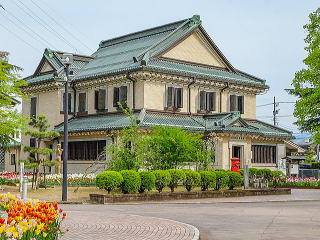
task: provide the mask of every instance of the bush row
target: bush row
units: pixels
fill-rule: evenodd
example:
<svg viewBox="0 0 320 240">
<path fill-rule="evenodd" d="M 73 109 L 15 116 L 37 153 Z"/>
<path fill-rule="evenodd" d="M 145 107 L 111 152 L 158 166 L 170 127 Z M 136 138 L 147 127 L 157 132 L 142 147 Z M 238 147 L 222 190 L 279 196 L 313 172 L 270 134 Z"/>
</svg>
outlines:
<svg viewBox="0 0 320 240">
<path fill-rule="evenodd" d="M 284 177 L 284 175 L 282 171 L 276 170 L 273 171 L 269 169 L 265 169 L 249 168 L 249 177 L 250 179 L 259 178 L 263 178 L 269 181 L 276 179 L 278 179 Z M 240 172 L 243 177 L 243 169 L 241 169 Z"/>
<path fill-rule="evenodd" d="M 125 194 L 130 193 L 137 193 L 135 192 L 144 193 L 146 190 L 149 191 L 155 188 L 160 194 L 165 187 L 169 187 L 172 193 L 176 189 L 179 184 L 183 184 L 187 191 L 191 191 L 195 187 L 201 187 L 202 192 L 211 189 L 218 190 L 224 188 L 234 189 L 234 188 L 242 185 L 242 176 L 238 173 L 219 169 L 214 171 L 195 171 L 187 169 L 182 170 L 174 169 L 170 169 L 168 170 L 142 171 L 137 172 L 133 170 L 124 170 L 119 172 L 115 171 L 106 171 L 97 175 L 96 180 L 96 186 L 101 189 L 105 189 L 109 193 L 114 190 L 119 189 Z"/>
</svg>

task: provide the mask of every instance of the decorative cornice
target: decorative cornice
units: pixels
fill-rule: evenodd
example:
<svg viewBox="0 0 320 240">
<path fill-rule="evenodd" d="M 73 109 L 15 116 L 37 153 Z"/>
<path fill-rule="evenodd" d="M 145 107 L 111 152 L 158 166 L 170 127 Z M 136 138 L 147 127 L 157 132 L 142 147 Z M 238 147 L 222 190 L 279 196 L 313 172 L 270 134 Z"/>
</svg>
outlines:
<svg viewBox="0 0 320 240">
<path fill-rule="evenodd" d="M 29 93 L 27 94 L 34 93 L 43 92 L 47 92 L 55 90 L 59 90 L 60 89 L 64 86 L 64 82 L 60 80 L 51 80 L 53 81 L 49 81 L 37 84 L 32 84 L 22 88 L 22 91 L 25 93 Z"/>
</svg>

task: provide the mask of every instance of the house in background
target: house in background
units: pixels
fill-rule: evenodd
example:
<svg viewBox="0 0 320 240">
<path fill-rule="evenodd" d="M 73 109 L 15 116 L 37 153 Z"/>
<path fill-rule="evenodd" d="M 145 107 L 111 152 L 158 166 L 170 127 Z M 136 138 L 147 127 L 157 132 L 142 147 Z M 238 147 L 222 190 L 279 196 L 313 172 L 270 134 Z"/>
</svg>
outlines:
<svg viewBox="0 0 320 240">
<path fill-rule="evenodd" d="M 252 167 L 276 169 L 279 160 L 286 156 L 286 142 L 292 138 L 291 132 L 271 125 L 256 119 L 256 96 L 268 90 L 265 80 L 236 69 L 226 58 L 203 28 L 199 16 L 195 15 L 191 18 L 100 42 L 96 52 L 89 56 L 74 55 L 74 61 L 70 69 L 71 81 L 68 106 L 69 120 L 69 172 L 81 172 L 97 159 L 105 146 L 109 145 L 116 140 L 109 136 L 109 132 L 115 132 L 130 125 L 130 118 L 121 112 L 118 102 L 133 109 L 136 117 L 142 128 L 150 128 L 155 125 L 176 126 L 186 130 L 204 133 L 216 152 L 214 164 L 216 168 L 230 169 L 230 158 L 238 157 L 242 165 L 247 164 Z M 27 116 L 45 114 L 53 128 L 62 134 L 59 138 L 51 142 L 45 142 L 48 147 L 56 148 L 57 143 L 63 143 L 63 123 L 64 67 L 62 63 L 62 52 L 46 49 L 42 59 L 34 74 L 25 80 L 30 84 L 23 90 L 31 96 L 22 103 L 23 114 Z M 24 135 L 21 140 L 23 145 L 34 145 L 34 140 Z M 20 157 L 25 158 L 27 154 L 22 152 Z M 53 153 L 52 159 L 56 159 Z"/>
</svg>

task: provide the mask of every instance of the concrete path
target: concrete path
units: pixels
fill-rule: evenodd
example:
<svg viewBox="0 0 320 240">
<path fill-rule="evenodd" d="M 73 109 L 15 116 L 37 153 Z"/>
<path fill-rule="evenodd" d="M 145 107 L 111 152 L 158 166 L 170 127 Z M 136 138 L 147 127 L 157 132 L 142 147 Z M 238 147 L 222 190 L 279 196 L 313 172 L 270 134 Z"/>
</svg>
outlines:
<svg viewBox="0 0 320 240">
<path fill-rule="evenodd" d="M 107 205 L 68 205 L 62 206 L 69 214 L 67 223 L 71 230 L 63 239 L 169 239 L 186 239 L 184 238 L 174 238 L 167 235 L 163 238 L 156 238 L 146 234 L 145 238 L 130 235 L 113 235 L 112 229 L 118 229 L 123 234 L 139 232 L 143 234 L 144 230 L 150 234 L 151 229 L 165 235 L 165 227 L 176 233 L 183 231 L 176 228 L 187 229 L 189 227 L 174 223 L 149 217 L 168 219 L 186 223 L 197 227 L 200 231 L 201 240 L 243 239 L 278 240 L 295 239 L 299 240 L 304 239 L 313 240 L 320 239 L 320 190 L 293 190 L 292 195 L 247 197 L 235 198 L 191 200 L 180 200 L 185 202 L 150 203 Z M 120 227 L 111 226 L 109 221 L 119 223 Z M 158 229 L 153 226 L 160 226 Z"/>
</svg>

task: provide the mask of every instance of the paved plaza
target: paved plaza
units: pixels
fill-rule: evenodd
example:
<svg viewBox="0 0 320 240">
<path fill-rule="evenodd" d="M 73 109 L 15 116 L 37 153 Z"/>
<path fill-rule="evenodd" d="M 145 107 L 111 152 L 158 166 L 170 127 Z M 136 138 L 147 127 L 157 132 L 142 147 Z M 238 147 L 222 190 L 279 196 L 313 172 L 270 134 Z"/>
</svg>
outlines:
<svg viewBox="0 0 320 240">
<path fill-rule="evenodd" d="M 263 240 L 274 239 L 302 239 L 315 240 L 320 238 L 320 190 L 293 190 L 291 196 L 265 196 L 234 198 L 214 199 L 182 200 L 174 202 L 100 205 L 66 205 L 62 207 L 70 213 L 66 224 L 70 230 L 63 239 L 152 239 L 193 239 L 192 226 L 177 223 L 183 222 L 194 226 L 200 230 L 200 240 L 241 239 L 259 239 Z M 172 222 L 163 219 L 170 219 L 178 222 Z"/>
</svg>

